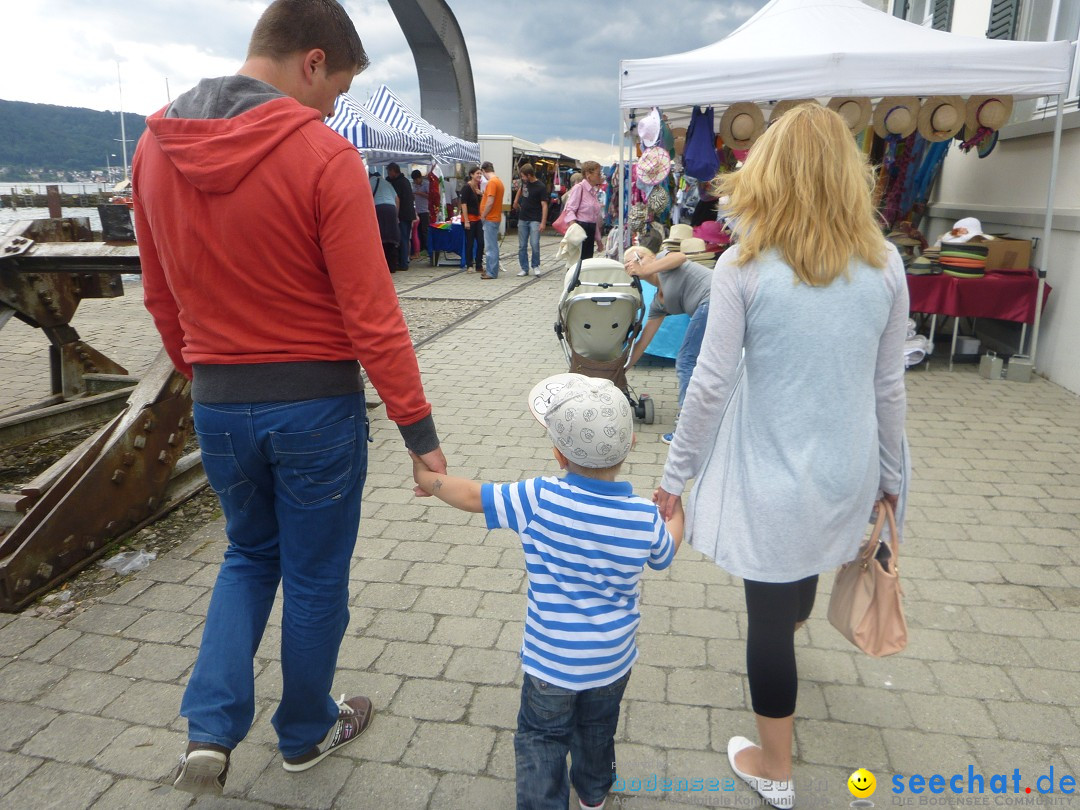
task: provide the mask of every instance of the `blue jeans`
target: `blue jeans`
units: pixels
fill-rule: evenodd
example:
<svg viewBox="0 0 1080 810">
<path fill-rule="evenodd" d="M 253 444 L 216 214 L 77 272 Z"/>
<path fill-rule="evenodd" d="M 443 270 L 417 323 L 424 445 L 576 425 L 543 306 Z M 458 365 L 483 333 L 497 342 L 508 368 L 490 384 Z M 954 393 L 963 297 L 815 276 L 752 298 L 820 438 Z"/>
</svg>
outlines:
<svg viewBox="0 0 1080 810">
<path fill-rule="evenodd" d="M 410 263 L 412 240 L 412 222 L 399 222 L 399 231 L 400 235 L 399 250 L 399 263 L 396 269 L 407 269 Z"/>
<path fill-rule="evenodd" d="M 362 490 L 366 476 L 368 427 L 363 393 L 301 401 L 246 404 L 194 404 L 194 417 L 206 475 L 224 510 L 228 543 L 211 598 L 198 657 L 182 701 L 181 714 L 188 719 L 190 740 L 234 748 L 246 735 L 255 716 L 253 662 L 281 581 L 283 592 L 281 643 L 282 696 L 273 720 L 283 757 L 298 757 L 323 739 L 339 712 L 330 694 L 339 647 L 349 621 L 348 600 L 349 571 L 359 524 Z"/>
<path fill-rule="evenodd" d="M 683 340 L 676 357 L 676 371 L 678 382 L 678 404 L 681 409 L 699 355 L 706 327 L 709 305 L 707 300 L 700 304 L 692 315 Z"/>
<path fill-rule="evenodd" d="M 617 727 L 621 700 L 631 673 L 608 685 L 578 692 L 549 684 L 525 673 L 515 737 L 517 810 L 566 810 L 569 800 L 569 789 L 571 781 L 581 800 L 588 804 L 600 804 L 609 792 L 616 775 L 614 737 Z M 568 778 L 566 765 L 567 752 L 572 759 Z"/>
<path fill-rule="evenodd" d="M 540 265 L 540 223 L 536 221 L 523 221 L 519 220 L 517 225 L 519 241 L 518 259 L 521 270 L 529 271 L 528 248 L 531 244 L 532 256 L 532 269 L 537 270 Z"/>
<path fill-rule="evenodd" d="M 485 254 L 486 268 L 485 272 L 490 276 L 497 277 L 500 269 L 499 260 L 499 243 L 498 239 L 500 222 L 496 221 L 495 222 L 483 220 L 483 230 L 485 245 Z"/>
</svg>

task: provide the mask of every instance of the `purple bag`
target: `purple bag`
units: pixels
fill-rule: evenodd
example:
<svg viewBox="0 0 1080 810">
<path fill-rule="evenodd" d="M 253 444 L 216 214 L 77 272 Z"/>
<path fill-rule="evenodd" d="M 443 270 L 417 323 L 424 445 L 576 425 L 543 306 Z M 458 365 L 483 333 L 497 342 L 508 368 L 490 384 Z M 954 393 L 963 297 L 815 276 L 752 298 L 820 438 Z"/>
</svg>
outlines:
<svg viewBox="0 0 1080 810">
<path fill-rule="evenodd" d="M 696 105 L 693 110 L 686 137 L 683 163 L 686 175 L 702 181 L 711 180 L 720 168 L 715 146 L 714 121 L 714 109 L 710 107 L 703 111 Z"/>
</svg>

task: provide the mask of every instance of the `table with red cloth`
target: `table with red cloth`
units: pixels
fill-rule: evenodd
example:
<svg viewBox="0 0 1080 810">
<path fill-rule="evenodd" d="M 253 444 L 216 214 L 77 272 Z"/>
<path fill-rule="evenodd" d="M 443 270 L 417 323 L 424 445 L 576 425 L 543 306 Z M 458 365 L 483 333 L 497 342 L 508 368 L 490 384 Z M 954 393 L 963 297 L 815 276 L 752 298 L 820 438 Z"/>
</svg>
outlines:
<svg viewBox="0 0 1080 810">
<path fill-rule="evenodd" d="M 1027 324 L 1034 323 L 1038 279 L 1034 269 L 1021 271 L 988 271 L 983 278 L 965 279 L 944 274 L 936 275 L 907 276 L 911 311 L 933 315 L 930 338 L 933 343 L 937 315 L 955 318 L 949 364 L 956 350 L 958 318 L 991 318 L 1024 323 L 1021 339 L 1021 352 L 1025 340 Z M 1043 307 L 1050 292 L 1050 285 L 1044 285 Z"/>
<path fill-rule="evenodd" d="M 955 317 L 993 318 L 1030 324 L 1035 321 L 1035 302 L 1038 280 L 1034 270 L 987 273 L 983 278 L 965 279 L 942 274 L 938 275 L 907 276 L 911 311 Z M 1044 288 L 1044 305 L 1051 288 L 1047 284 Z"/>
</svg>

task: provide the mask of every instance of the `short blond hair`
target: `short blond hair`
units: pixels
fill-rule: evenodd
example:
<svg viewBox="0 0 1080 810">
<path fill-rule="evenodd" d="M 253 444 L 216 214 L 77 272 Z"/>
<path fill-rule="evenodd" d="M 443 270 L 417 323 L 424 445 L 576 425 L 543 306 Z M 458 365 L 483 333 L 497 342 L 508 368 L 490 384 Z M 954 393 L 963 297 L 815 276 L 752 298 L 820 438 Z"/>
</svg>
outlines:
<svg viewBox="0 0 1080 810">
<path fill-rule="evenodd" d="M 626 249 L 624 253 L 624 257 L 633 252 L 633 256 L 637 256 L 643 259 L 651 259 L 655 258 L 655 253 L 648 248 L 642 245 L 635 245 Z"/>
<path fill-rule="evenodd" d="M 858 149 L 844 120 L 835 112 L 817 104 L 802 104 L 788 111 L 757 140 L 740 170 L 715 177 L 714 190 L 730 199 L 724 206 L 725 215 L 734 219 L 739 242 L 737 263 L 742 265 L 769 249 L 776 248 L 801 282 L 813 286 L 826 286 L 840 276 L 846 276 L 851 259 L 858 258 L 879 269 L 886 264 L 886 246 L 873 203 L 874 176 L 865 155 Z"/>
</svg>

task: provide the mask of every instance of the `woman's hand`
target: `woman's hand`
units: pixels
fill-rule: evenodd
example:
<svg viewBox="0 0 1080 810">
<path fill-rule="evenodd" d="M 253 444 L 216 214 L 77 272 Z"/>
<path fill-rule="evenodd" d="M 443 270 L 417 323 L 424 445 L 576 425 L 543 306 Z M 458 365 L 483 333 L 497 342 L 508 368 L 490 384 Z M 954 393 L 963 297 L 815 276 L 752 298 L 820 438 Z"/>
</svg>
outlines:
<svg viewBox="0 0 1080 810">
<path fill-rule="evenodd" d="M 654 504 L 656 505 L 661 516 L 666 521 L 671 519 L 677 507 L 681 507 L 681 496 L 674 495 L 659 487 L 654 491 L 653 500 Z"/>
</svg>

